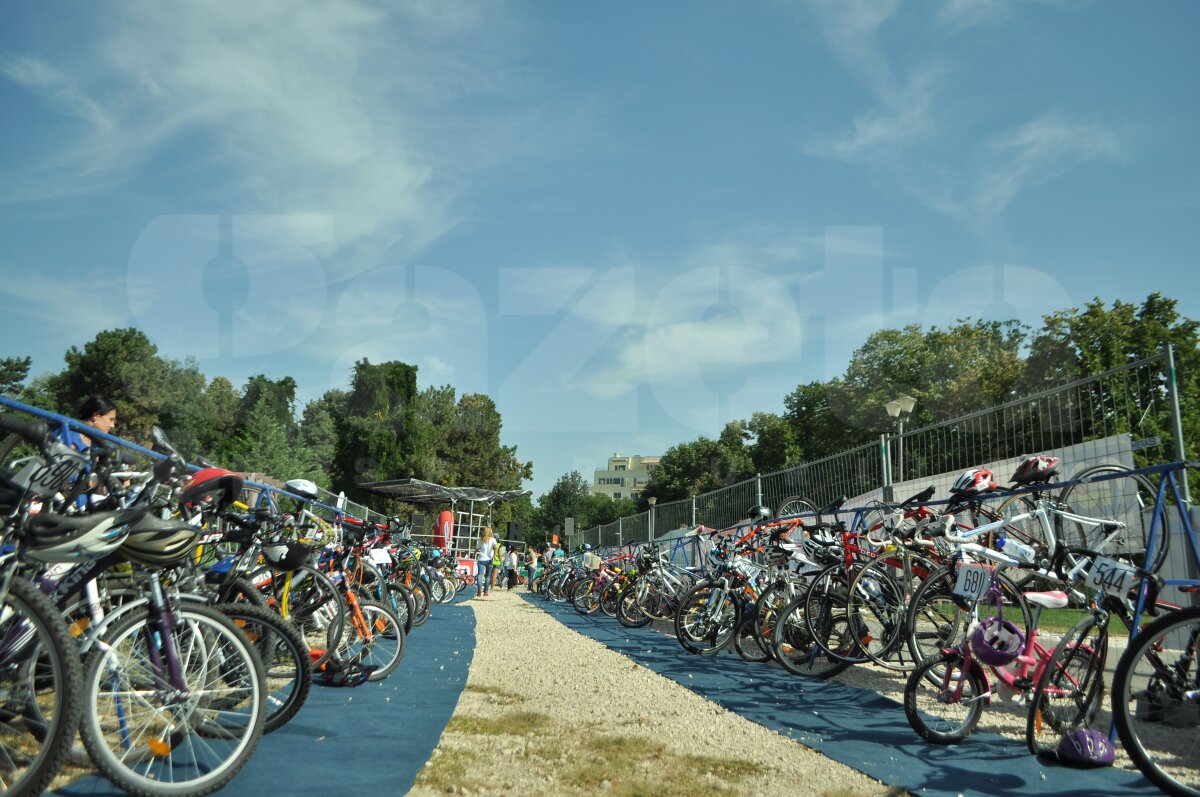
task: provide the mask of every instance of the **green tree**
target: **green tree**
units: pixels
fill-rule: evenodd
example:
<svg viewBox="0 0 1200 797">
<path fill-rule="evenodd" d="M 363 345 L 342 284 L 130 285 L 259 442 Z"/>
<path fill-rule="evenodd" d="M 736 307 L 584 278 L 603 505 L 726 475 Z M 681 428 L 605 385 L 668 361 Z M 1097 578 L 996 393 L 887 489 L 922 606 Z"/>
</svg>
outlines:
<svg viewBox="0 0 1200 797">
<path fill-rule="evenodd" d="M 232 454 L 231 467 L 240 471 L 265 474 L 282 481 L 298 478 L 313 478 L 315 474 L 310 471 L 311 464 L 303 451 L 294 445 L 284 424 L 277 416 L 276 409 L 268 399 L 261 399 L 248 413 L 237 434 Z"/>
<path fill-rule="evenodd" d="M 845 403 L 846 392 L 840 379 L 827 382 L 812 382 L 799 385 L 784 398 L 785 412 L 783 418 L 789 430 L 792 447 L 788 463 L 813 460 L 853 447 L 869 439 L 869 434 L 849 424 L 847 419 L 849 412 Z"/>
<path fill-rule="evenodd" d="M 556 525 L 564 525 L 565 519 L 569 517 L 574 518 L 576 529 L 586 528 L 589 519 L 588 484 L 577 470 L 559 477 L 549 491 L 539 498 L 537 511 L 535 517 L 542 529 L 549 529 Z"/>
<path fill-rule="evenodd" d="M 795 455 L 796 451 L 791 427 L 785 419 L 773 413 L 763 412 L 754 412 L 746 427 L 753 440 L 748 446 L 748 451 L 755 472 L 764 474 L 784 469 Z"/>
<path fill-rule="evenodd" d="M 388 501 L 363 490 L 360 485 L 365 483 L 411 477 L 424 455 L 418 448 L 420 440 L 415 431 L 416 367 L 396 361 L 373 365 L 365 359 L 356 364 L 350 390 L 345 401 L 344 411 L 334 417 L 338 437 L 333 466 L 334 490 L 344 490 L 353 500 L 387 511 Z"/>
<path fill-rule="evenodd" d="M 21 358 L 0 358 L 0 395 L 13 396 L 18 393 L 23 382 L 27 378 L 32 361 L 30 357 Z"/>
</svg>

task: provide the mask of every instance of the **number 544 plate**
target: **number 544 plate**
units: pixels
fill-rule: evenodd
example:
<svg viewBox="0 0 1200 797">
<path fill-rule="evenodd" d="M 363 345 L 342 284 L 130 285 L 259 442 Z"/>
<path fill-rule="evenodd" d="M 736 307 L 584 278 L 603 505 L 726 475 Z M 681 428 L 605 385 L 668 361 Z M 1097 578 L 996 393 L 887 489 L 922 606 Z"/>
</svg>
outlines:
<svg viewBox="0 0 1200 797">
<path fill-rule="evenodd" d="M 1086 581 L 1092 587 L 1096 590 L 1119 596 L 1125 595 L 1135 584 L 1137 580 L 1137 573 L 1136 569 L 1124 563 L 1105 557 L 1097 557 L 1090 568 Z"/>
</svg>

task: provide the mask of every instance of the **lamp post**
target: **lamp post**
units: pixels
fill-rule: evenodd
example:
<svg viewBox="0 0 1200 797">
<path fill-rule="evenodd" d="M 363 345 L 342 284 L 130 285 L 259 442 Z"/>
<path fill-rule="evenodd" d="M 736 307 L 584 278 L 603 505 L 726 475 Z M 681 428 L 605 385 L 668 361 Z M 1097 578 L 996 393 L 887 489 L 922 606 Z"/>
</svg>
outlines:
<svg viewBox="0 0 1200 797">
<path fill-rule="evenodd" d="M 654 508 L 657 502 L 657 497 L 648 497 L 647 500 L 649 506 L 648 519 L 649 538 L 647 542 L 653 542 L 654 538 Z"/>
<path fill-rule="evenodd" d="M 889 416 L 894 419 L 898 419 L 898 428 L 897 441 L 898 455 L 897 480 L 904 481 L 903 437 L 905 417 L 911 413 L 916 403 L 916 399 L 907 394 L 899 398 L 889 401 L 884 406 Z"/>
</svg>

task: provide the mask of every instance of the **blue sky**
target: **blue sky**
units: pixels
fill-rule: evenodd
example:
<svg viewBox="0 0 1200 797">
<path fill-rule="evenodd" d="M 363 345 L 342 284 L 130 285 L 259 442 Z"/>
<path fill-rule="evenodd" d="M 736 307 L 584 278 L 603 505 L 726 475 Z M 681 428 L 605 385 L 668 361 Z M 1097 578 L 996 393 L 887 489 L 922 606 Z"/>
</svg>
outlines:
<svg viewBox="0 0 1200 797">
<path fill-rule="evenodd" d="M 490 393 L 505 417 L 504 440 L 533 462 L 535 496 L 572 468 L 589 475 L 612 452 L 654 454 L 757 410 L 782 411 L 782 397 L 798 383 L 837 376 L 870 332 L 907 323 L 944 324 L 961 317 L 1015 317 L 1037 326 L 1043 313 L 1099 297 L 1137 302 L 1156 289 L 1178 299 L 1186 316 L 1200 318 L 1195 261 L 1198 243 L 1200 4 L 1054 1 L 469 3 L 244 2 L 17 5 L 0 12 L 0 312 L 6 323 L 0 356 L 32 355 L 36 374 L 60 369 L 62 353 L 108 327 L 138 325 L 172 358 L 195 357 L 207 376 L 293 375 L 305 400 L 345 384 L 356 359 L 417 363 L 421 382 Z"/>
</svg>

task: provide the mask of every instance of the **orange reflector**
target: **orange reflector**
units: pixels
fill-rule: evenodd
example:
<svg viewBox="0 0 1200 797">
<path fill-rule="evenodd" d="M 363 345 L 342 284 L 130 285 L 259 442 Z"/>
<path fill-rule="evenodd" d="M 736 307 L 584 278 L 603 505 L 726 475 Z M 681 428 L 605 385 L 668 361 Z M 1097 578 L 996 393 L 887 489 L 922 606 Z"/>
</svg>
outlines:
<svg viewBox="0 0 1200 797">
<path fill-rule="evenodd" d="M 158 738 L 152 738 L 148 744 L 151 751 L 154 755 L 161 758 L 167 756 L 171 751 L 170 743 L 166 740 Z"/>
</svg>

